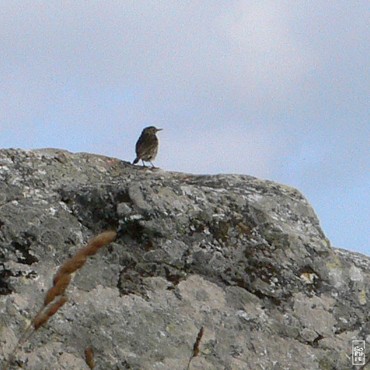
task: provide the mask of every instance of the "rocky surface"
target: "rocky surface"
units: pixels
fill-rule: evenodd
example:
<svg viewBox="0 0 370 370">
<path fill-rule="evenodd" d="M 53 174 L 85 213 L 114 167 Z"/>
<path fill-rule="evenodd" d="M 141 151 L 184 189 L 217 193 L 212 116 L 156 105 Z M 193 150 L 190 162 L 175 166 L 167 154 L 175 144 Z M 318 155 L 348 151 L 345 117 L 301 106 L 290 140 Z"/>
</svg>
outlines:
<svg viewBox="0 0 370 370">
<path fill-rule="evenodd" d="M 0 368 L 25 328 L 42 304 L 43 298 L 59 265 L 99 232 L 111 229 L 118 230 L 119 238 L 92 258 L 77 274 L 69 289 L 70 301 L 18 351 L 11 369 L 89 369 L 83 357 L 87 346 L 94 348 L 96 369 L 186 369 L 200 328 L 205 328 L 199 346 L 199 355 L 192 359 L 189 369 L 269 369 L 273 370 L 292 369 L 351 369 L 351 340 L 365 339 L 370 349 L 370 284 L 370 258 L 343 250 L 333 249 L 320 227 L 318 219 L 306 199 L 296 189 L 247 176 L 228 175 L 200 176 L 135 167 L 126 162 L 102 156 L 51 149 L 27 151 L 9 149 L 0 152 Z"/>
</svg>

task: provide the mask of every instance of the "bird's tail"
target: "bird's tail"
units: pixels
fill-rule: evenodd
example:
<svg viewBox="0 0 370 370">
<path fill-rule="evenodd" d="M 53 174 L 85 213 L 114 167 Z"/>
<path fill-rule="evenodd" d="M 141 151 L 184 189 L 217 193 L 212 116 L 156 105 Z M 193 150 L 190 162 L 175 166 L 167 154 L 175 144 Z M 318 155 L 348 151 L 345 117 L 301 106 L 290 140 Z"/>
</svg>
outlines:
<svg viewBox="0 0 370 370">
<path fill-rule="evenodd" d="M 139 159 L 137 156 L 133 162 L 133 164 L 136 164 L 139 160 Z"/>
</svg>

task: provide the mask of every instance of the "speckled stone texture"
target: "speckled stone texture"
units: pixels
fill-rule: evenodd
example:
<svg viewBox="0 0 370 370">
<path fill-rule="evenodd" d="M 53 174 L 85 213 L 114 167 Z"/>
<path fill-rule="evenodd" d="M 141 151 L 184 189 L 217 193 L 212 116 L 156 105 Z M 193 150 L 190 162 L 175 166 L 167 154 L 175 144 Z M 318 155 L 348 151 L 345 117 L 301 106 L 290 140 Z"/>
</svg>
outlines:
<svg viewBox="0 0 370 370">
<path fill-rule="evenodd" d="M 0 152 L 0 369 L 25 328 L 41 306 L 46 292 L 58 267 L 95 235 L 104 230 L 116 229 L 119 235 L 116 241 L 91 258 L 76 275 L 68 290 L 69 302 L 17 352 L 12 367 L 37 370 L 88 369 L 83 352 L 89 345 L 94 349 L 96 369 L 186 370 L 199 329 L 204 328 L 198 355 L 192 359 L 189 369 L 270 370 L 318 370 L 351 369 L 351 340 L 365 339 L 370 349 L 370 258 L 343 250 L 333 249 L 320 227 L 318 219 L 306 199 L 296 189 L 247 176 L 233 175 L 200 176 L 139 167 L 114 158 L 84 153 L 73 154 L 63 150 L 49 149 L 27 151 L 10 149 Z"/>
</svg>

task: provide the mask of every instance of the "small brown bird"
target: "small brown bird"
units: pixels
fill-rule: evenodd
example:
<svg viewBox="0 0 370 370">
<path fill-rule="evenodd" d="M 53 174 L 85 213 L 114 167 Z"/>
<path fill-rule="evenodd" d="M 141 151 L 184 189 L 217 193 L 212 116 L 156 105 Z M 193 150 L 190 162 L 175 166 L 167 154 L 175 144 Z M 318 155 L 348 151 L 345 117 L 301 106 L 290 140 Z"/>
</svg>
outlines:
<svg viewBox="0 0 370 370">
<path fill-rule="evenodd" d="M 136 164 L 140 159 L 145 167 L 145 162 L 149 162 L 154 169 L 154 164 L 150 161 L 154 160 L 157 154 L 158 150 L 159 143 L 158 139 L 156 135 L 157 132 L 163 130 L 157 128 L 153 126 L 148 127 L 144 128 L 136 144 L 136 157 L 132 164 Z"/>
</svg>

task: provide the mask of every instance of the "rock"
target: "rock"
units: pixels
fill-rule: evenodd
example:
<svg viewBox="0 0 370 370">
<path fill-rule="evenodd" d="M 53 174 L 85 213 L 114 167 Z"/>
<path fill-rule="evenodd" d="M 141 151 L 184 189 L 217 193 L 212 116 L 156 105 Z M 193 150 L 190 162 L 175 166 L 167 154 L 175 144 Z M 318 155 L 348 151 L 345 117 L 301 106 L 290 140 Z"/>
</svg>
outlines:
<svg viewBox="0 0 370 370">
<path fill-rule="evenodd" d="M 139 167 L 117 159 L 84 153 L 73 154 L 63 150 L 49 149 L 27 151 L 10 149 L 0 151 L 0 364 L 4 363 L 26 326 L 40 308 L 57 268 L 95 235 L 105 230 L 116 229 L 119 235 L 116 241 L 93 256 L 76 275 L 68 290 L 69 301 L 16 352 L 13 368 L 40 369 L 89 369 L 84 360 L 84 350 L 90 346 L 94 349 L 96 369 L 187 369 L 200 328 L 205 330 L 199 344 L 199 354 L 191 360 L 189 369 L 351 369 L 351 340 L 370 338 L 369 299 L 370 257 L 332 248 L 320 227 L 318 219 L 306 199 L 296 189 L 247 176 L 235 175 L 200 176 Z"/>
</svg>

